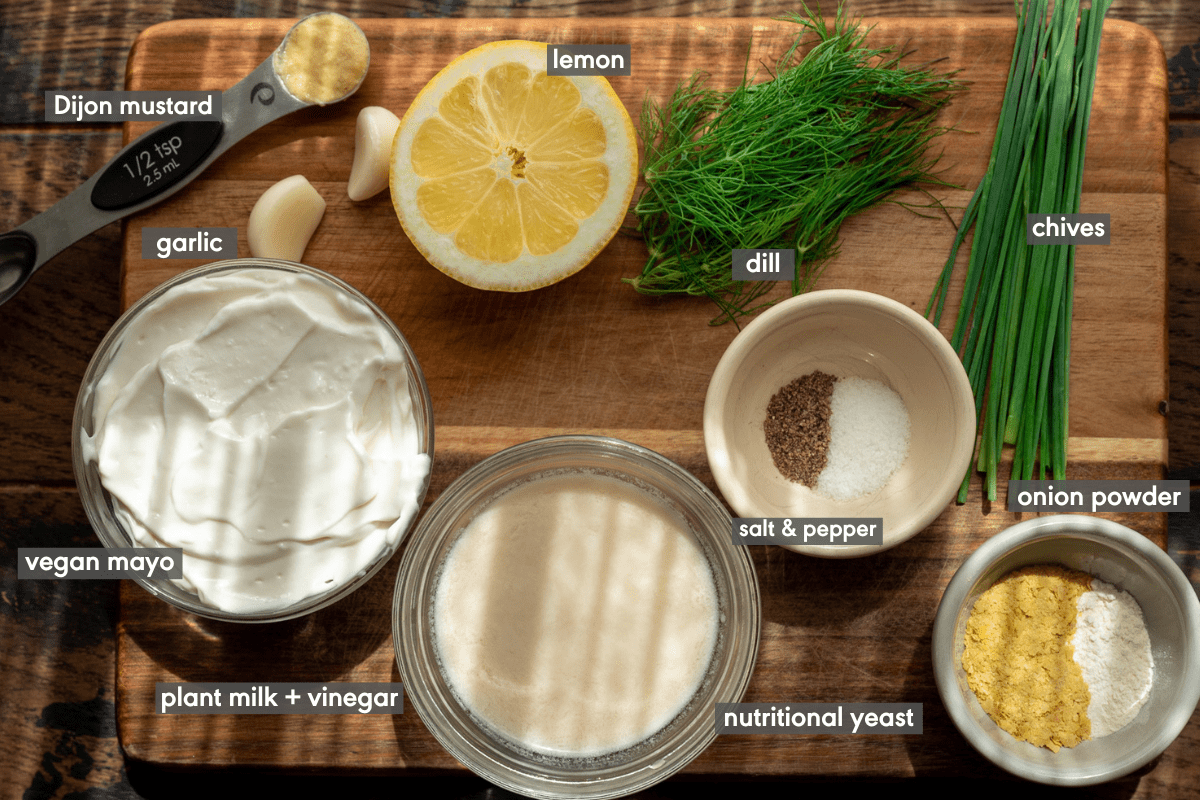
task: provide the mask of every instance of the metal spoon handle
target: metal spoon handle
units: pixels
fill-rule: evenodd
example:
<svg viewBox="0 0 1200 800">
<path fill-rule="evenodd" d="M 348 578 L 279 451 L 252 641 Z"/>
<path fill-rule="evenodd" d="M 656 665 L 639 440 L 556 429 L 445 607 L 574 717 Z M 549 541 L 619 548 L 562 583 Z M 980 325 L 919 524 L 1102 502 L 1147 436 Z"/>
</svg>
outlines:
<svg viewBox="0 0 1200 800">
<path fill-rule="evenodd" d="M 287 93 L 273 67 L 273 54 L 242 80 L 222 94 L 222 119 L 218 121 L 178 121 L 157 126 L 123 148 L 107 165 L 56 205 L 14 229 L 34 239 L 37 254 L 30 273 L 67 247 L 105 225 L 164 200 L 187 185 L 224 152 L 251 132 L 285 115 L 309 105 Z"/>
<path fill-rule="evenodd" d="M 302 19 L 288 32 L 280 46 L 247 76 L 222 94 L 222 117 L 220 121 L 178 121 L 160 125 L 128 144 L 101 170 L 54 206 L 0 237 L 0 305 L 15 295 L 38 268 L 70 245 L 107 224 L 155 204 L 179 191 L 229 148 L 255 130 L 294 111 L 315 104 L 298 98 L 287 90 L 275 67 L 275 59 L 294 32 L 316 17 L 331 16 L 346 19 L 333 12 L 318 12 Z M 370 52 L 367 48 L 355 83 L 338 97 L 323 97 L 320 104 L 339 102 L 355 92 L 365 77 Z M 367 41 L 360 30 L 356 29 L 364 49 Z M 321 35 L 309 28 L 309 34 Z"/>
</svg>

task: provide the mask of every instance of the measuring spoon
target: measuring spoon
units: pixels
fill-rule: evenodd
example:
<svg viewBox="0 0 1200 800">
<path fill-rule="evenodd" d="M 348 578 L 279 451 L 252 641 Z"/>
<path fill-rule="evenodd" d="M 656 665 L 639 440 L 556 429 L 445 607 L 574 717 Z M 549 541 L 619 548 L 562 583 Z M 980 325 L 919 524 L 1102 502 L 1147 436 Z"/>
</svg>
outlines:
<svg viewBox="0 0 1200 800">
<path fill-rule="evenodd" d="M 293 26 L 273 53 L 246 77 L 222 94 L 221 121 L 179 121 L 162 124 L 128 144 L 100 171 L 51 208 L 0 237 L 0 305 L 14 296 L 39 267 L 70 245 L 111 222 L 158 203 L 182 189 L 229 148 L 256 129 L 307 106 L 334 104 L 352 95 L 363 82 L 369 61 L 369 48 L 365 36 L 355 23 L 333 12 L 322 12 L 305 17 Z M 319 75 L 296 74 L 291 65 L 284 76 L 276 69 L 290 40 L 298 47 L 323 43 L 323 22 L 319 17 L 340 17 L 362 37 L 363 59 L 361 73 L 346 92 L 313 96 L 298 81 Z M 343 58 L 320 58 L 317 52 L 311 60 L 314 71 L 340 70 Z M 307 97 L 302 100 L 293 90 Z"/>
</svg>

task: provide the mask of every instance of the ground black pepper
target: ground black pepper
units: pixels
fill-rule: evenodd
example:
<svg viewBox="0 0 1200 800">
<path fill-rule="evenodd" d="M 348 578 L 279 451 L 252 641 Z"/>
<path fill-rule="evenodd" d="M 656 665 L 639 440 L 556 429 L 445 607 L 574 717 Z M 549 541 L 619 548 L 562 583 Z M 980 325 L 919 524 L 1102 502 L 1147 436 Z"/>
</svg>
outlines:
<svg viewBox="0 0 1200 800">
<path fill-rule="evenodd" d="M 830 438 L 831 398 L 836 377 L 819 371 L 815 371 L 793 381 L 780 389 L 768 403 L 764 429 L 767 445 L 776 466 L 786 478 L 814 488 L 819 475 L 825 467 Z"/>
</svg>

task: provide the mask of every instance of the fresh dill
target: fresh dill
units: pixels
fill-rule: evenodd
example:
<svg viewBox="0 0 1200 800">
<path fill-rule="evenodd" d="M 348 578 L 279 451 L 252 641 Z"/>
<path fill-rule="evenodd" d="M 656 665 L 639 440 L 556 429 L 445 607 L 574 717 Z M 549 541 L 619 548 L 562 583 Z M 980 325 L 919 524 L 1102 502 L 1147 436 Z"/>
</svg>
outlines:
<svg viewBox="0 0 1200 800">
<path fill-rule="evenodd" d="M 721 310 L 713 325 L 735 320 L 774 302 L 763 298 L 775 283 L 732 281 L 730 252 L 735 249 L 795 248 L 797 255 L 793 295 L 810 288 L 838 249 L 838 230 L 845 219 L 888 198 L 898 187 L 937 180 L 931 175 L 937 159 L 926 148 L 944 129 L 934 125 L 936 114 L 960 86 L 950 75 L 900 65 L 901 57 L 890 48 L 872 49 L 864 44 L 868 31 L 839 12 L 831 26 L 823 18 L 794 14 L 786 18 L 802 27 L 795 40 L 776 64 L 770 79 L 752 84 L 748 76 L 730 92 L 713 89 L 701 72 L 679 86 L 663 106 L 648 97 L 640 119 L 646 188 L 633 209 L 650 256 L 640 276 L 625 280 L 645 295 L 684 294 L 710 297 Z"/>
</svg>

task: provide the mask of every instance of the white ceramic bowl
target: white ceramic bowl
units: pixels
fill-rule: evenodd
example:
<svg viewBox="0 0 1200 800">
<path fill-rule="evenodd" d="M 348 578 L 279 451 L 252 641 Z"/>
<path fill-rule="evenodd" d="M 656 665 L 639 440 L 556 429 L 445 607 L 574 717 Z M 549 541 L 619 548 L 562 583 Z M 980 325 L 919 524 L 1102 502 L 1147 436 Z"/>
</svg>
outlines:
<svg viewBox="0 0 1200 800">
<path fill-rule="evenodd" d="M 863 291 L 827 289 L 784 300 L 755 319 L 732 341 L 716 368 L 707 393 L 704 412 L 704 439 L 710 467 L 720 490 L 739 518 L 883 518 L 883 545 L 787 545 L 788 549 L 822 557 L 852 557 L 872 554 L 904 542 L 930 524 L 954 497 L 970 463 L 975 436 L 975 407 L 969 381 L 959 359 L 943 335 L 918 313 L 889 298 Z M 910 417 L 911 433 L 908 457 L 883 488 L 848 501 L 833 500 L 783 476 L 775 466 L 765 441 L 764 426 L 767 404 L 780 387 L 815 370 L 841 377 L 861 377 L 879 381 L 901 395 Z"/>
<path fill-rule="evenodd" d="M 1159 756 L 1187 725 L 1200 697 L 1200 602 L 1185 575 L 1162 550 L 1136 531 L 1106 519 L 1078 515 L 1038 517 L 1012 526 L 991 538 L 963 562 L 946 589 L 936 615 L 933 633 L 933 664 L 937 689 L 954 723 L 973 746 L 996 765 L 1020 777 L 1048 784 L 1072 786 L 1095 784 L 1125 776 Z M 1149 699 L 1132 722 L 1110 735 L 1053 752 L 1016 739 L 990 719 L 967 684 L 962 664 L 965 626 L 977 598 L 1008 572 L 1025 565 L 1052 563 L 1087 572 L 1130 593 L 1141 606 L 1150 638 L 1154 665 L 1154 680 Z"/>
</svg>

